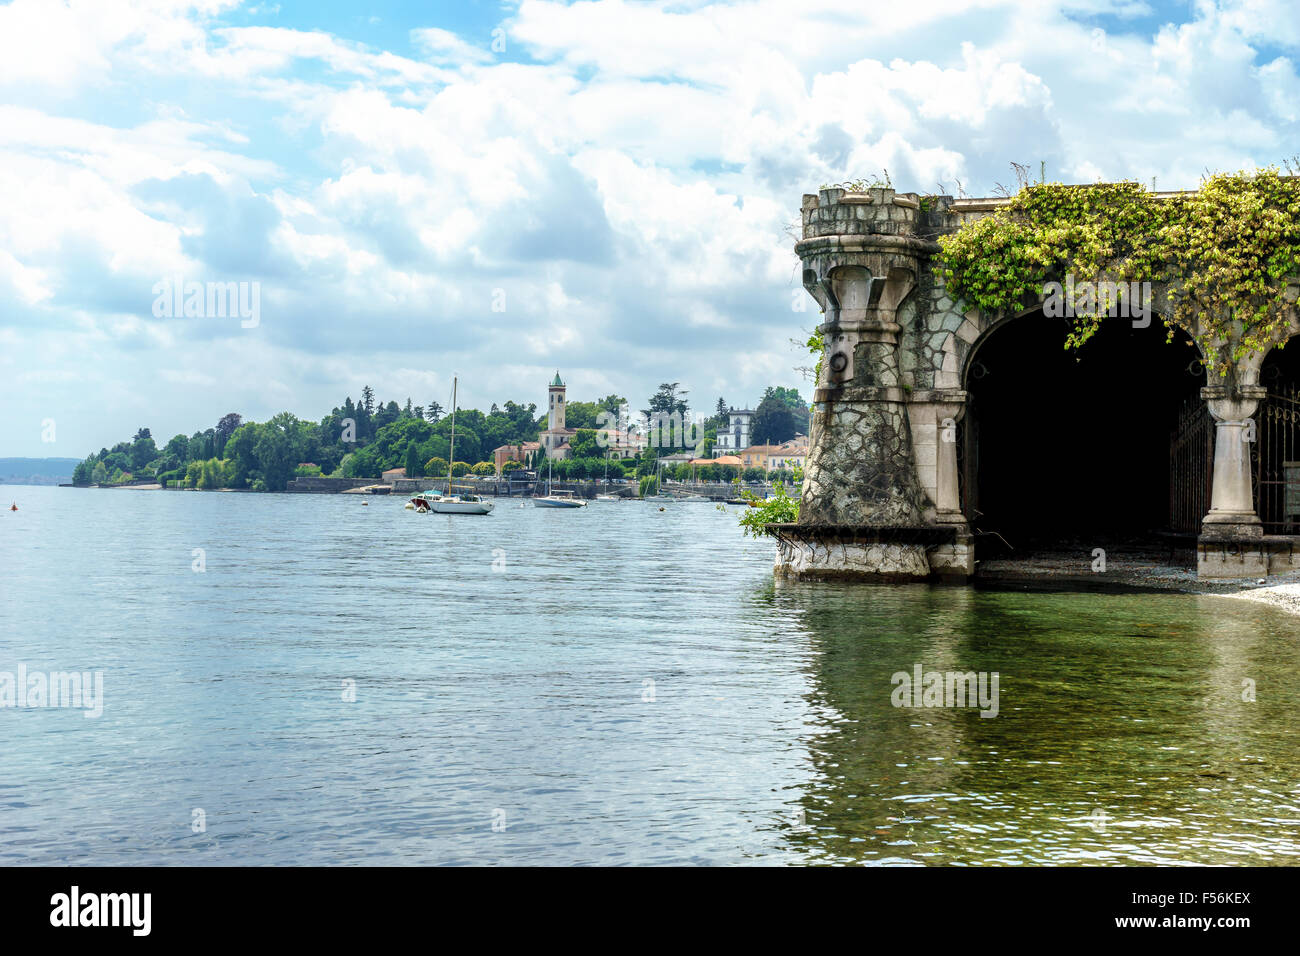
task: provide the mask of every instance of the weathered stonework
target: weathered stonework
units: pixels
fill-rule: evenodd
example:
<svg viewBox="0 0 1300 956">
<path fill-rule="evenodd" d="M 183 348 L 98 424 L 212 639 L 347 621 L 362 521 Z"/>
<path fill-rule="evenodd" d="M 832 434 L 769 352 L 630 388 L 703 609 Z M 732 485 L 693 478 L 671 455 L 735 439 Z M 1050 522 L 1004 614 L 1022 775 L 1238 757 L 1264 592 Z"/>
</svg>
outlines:
<svg viewBox="0 0 1300 956">
<path fill-rule="evenodd" d="M 773 527 L 778 540 L 777 572 L 803 578 L 965 579 L 975 571 L 975 548 L 960 500 L 956 435 L 969 400 L 965 385 L 974 354 L 983 338 L 1012 317 L 967 310 L 947 290 L 935 263 L 938 237 L 991 213 L 1006 200 L 958 200 L 898 193 L 879 187 L 858 193 L 831 187 L 802 198 L 802 239 L 794 247 L 802 262 L 802 283 L 822 308 L 825 352 L 814 396 L 811 440 L 797 525 Z M 1261 526 L 1253 509 L 1249 458 L 1240 439 L 1263 393 L 1257 380 L 1262 354 L 1243 357 L 1230 382 L 1203 391 L 1217 426 L 1212 508 L 1205 519 L 1198 566 L 1202 577 L 1239 576 L 1300 562 L 1290 545 L 1260 545 Z M 1156 287 L 1154 299 L 1163 303 L 1167 289 Z"/>
<path fill-rule="evenodd" d="M 826 580 L 863 578 L 863 568 L 871 568 L 871 577 L 894 580 L 911 580 L 924 579 L 930 576 L 930 567 L 924 551 L 911 545 L 882 543 L 810 542 L 806 547 L 784 539 L 778 543 L 779 556 L 777 562 L 777 573 L 798 578 Z"/>
</svg>

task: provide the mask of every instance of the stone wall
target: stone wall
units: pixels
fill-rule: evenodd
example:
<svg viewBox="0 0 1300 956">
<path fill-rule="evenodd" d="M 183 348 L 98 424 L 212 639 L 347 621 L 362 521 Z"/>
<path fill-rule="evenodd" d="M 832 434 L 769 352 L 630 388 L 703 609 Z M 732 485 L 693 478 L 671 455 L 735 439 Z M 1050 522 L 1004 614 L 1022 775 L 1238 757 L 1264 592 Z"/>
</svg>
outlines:
<svg viewBox="0 0 1300 956">
<path fill-rule="evenodd" d="M 297 477 L 288 482 L 285 491 L 299 493 L 316 493 L 320 494 L 339 493 L 351 488 L 362 487 L 378 483 L 378 479 L 340 478 L 321 477 Z"/>
</svg>

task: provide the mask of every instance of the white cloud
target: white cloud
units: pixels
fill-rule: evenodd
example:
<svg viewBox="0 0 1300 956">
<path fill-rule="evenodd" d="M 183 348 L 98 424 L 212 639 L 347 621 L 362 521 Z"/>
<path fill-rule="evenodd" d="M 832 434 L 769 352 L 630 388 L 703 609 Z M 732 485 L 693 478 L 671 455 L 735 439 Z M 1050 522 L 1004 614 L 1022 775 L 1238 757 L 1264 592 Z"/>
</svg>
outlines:
<svg viewBox="0 0 1300 956">
<path fill-rule="evenodd" d="M 95 448 L 139 426 L 138 418 L 163 405 L 185 429 L 236 407 L 252 418 L 288 409 L 315 416 L 369 380 L 383 397 L 428 402 L 459 369 L 471 403 L 535 399 L 557 364 L 579 398 L 616 391 L 633 399 L 665 379 L 683 381 L 703 408 L 722 394 L 751 402 L 766 384 L 801 385 L 788 341 L 814 320 L 790 312 L 795 266 L 787 233 L 803 191 L 888 168 L 898 188 L 931 191 L 939 181 L 979 194 L 1008 176 L 1007 161 L 1047 162 L 1049 176 L 1084 181 L 1132 176 L 1171 188 L 1193 186 L 1204 168 L 1234 168 L 1295 153 L 1298 81 L 1293 56 L 1259 50 L 1297 45 L 1296 24 L 1282 0 L 1202 0 L 1183 20 L 1140 33 L 1152 10 L 1124 0 L 1076 0 L 1062 7 L 1025 0 L 938 0 L 925 4 L 845 4 L 840 0 L 747 0 L 735 3 L 522 0 L 507 21 L 505 57 L 441 22 L 414 25 L 407 34 L 415 53 L 381 49 L 304 24 L 251 25 L 229 0 L 68 3 L 16 1 L 0 8 L 0 335 L 12 347 L 0 369 L 79 370 L 94 411 L 51 376 L 22 400 L 29 413 L 63 402 Z M 148 312 L 153 281 L 180 272 L 192 278 L 257 278 L 263 286 L 263 325 L 158 323 Z M 0 431 L 0 446 L 31 452 L 27 435 Z M 94 346 L 94 364 L 62 335 Z M 490 310 L 496 289 L 506 294 L 506 312 Z"/>
</svg>

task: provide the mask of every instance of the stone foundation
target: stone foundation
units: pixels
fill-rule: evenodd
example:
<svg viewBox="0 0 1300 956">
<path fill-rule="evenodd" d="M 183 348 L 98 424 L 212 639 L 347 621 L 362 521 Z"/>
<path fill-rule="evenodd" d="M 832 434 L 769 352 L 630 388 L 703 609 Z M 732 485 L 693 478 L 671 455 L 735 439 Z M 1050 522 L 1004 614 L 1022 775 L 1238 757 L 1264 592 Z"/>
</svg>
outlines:
<svg viewBox="0 0 1300 956">
<path fill-rule="evenodd" d="M 768 532 L 777 539 L 778 553 L 774 569 L 777 575 L 803 580 L 862 580 L 885 581 L 967 580 L 973 572 L 973 543 L 969 535 L 956 533 L 956 529 L 930 526 L 891 527 L 835 526 L 812 527 L 796 524 L 769 525 Z"/>
<path fill-rule="evenodd" d="M 1257 579 L 1273 574 L 1281 574 L 1300 569 L 1300 537 L 1251 535 L 1232 538 L 1204 534 L 1197 543 L 1197 575 L 1199 579 L 1216 580 L 1250 578 Z"/>
<path fill-rule="evenodd" d="M 975 551 L 973 535 L 959 533 L 953 543 L 935 546 L 928 554 L 931 576 L 938 579 L 956 582 L 966 582 L 975 572 Z"/>
</svg>

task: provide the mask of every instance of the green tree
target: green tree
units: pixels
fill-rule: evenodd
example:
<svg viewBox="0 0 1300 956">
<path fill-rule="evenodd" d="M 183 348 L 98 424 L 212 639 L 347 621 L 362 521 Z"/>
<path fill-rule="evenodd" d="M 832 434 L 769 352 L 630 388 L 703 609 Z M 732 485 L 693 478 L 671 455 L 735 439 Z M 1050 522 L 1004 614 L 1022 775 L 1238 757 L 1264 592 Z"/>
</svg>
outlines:
<svg viewBox="0 0 1300 956">
<path fill-rule="evenodd" d="M 793 438 L 796 433 L 796 422 L 794 413 L 785 400 L 774 394 L 774 390 L 769 388 L 755 410 L 751 426 L 751 438 L 754 444 L 780 444 Z"/>
<path fill-rule="evenodd" d="M 579 428 L 569 441 L 571 458 L 597 458 L 602 457 L 603 451 L 598 444 L 597 431 L 591 428 Z"/>
<path fill-rule="evenodd" d="M 422 472 L 421 460 L 419 457 L 419 447 L 416 443 L 412 442 L 407 445 L 405 460 L 405 469 L 407 477 L 422 477 Z"/>
<path fill-rule="evenodd" d="M 133 470 L 141 470 L 158 456 L 156 445 L 148 428 L 140 428 L 137 433 L 132 443 L 130 453 L 130 465 Z"/>
<path fill-rule="evenodd" d="M 646 416 L 653 419 L 656 413 L 675 414 L 685 417 L 688 411 L 687 392 L 680 389 L 680 383 L 663 383 L 649 400 L 649 408 L 642 410 Z"/>
<path fill-rule="evenodd" d="M 223 416 L 218 422 L 214 430 L 215 434 L 214 453 L 219 456 L 224 456 L 225 447 L 230 437 L 240 426 L 243 420 L 240 414 L 232 412 Z"/>
</svg>

